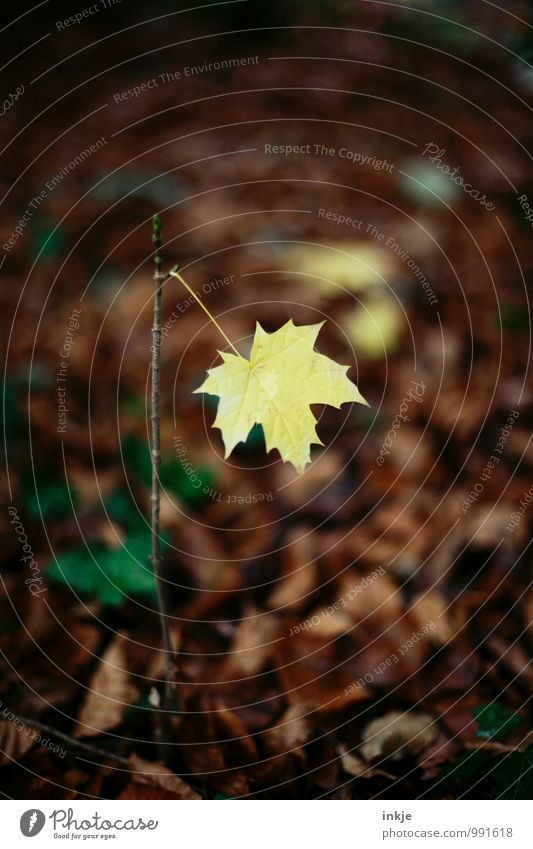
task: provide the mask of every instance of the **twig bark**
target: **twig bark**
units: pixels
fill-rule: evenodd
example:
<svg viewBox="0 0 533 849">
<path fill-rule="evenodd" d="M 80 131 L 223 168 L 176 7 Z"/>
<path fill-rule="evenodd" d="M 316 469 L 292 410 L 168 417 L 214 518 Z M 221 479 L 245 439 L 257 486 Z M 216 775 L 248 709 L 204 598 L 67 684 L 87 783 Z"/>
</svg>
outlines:
<svg viewBox="0 0 533 849">
<path fill-rule="evenodd" d="M 165 593 L 161 573 L 160 516 L 160 467 L 161 461 L 160 438 L 160 357 L 161 335 L 161 289 L 165 276 L 162 272 L 161 237 L 161 224 L 159 216 L 155 214 L 152 224 L 152 238 L 154 246 L 154 293 L 152 339 L 151 386 L 152 487 L 151 500 L 151 557 L 156 586 L 159 617 L 165 661 L 166 678 L 162 702 L 160 737 L 162 743 L 169 743 L 169 711 L 175 707 L 177 702 L 176 667 L 170 633 L 168 612 L 166 606 Z M 165 761 L 168 760 L 168 746 L 162 745 L 162 751 L 167 750 Z"/>
<path fill-rule="evenodd" d="M 59 731 L 35 718 L 27 718 L 10 710 L 10 714 L 23 725 L 42 731 L 51 737 L 66 744 L 69 748 L 94 757 L 101 761 L 109 760 L 126 768 L 128 772 L 135 773 L 135 768 L 131 763 L 131 759 L 117 754 L 113 752 L 85 742 Z M 201 795 L 205 795 L 205 789 L 200 787 L 187 776 L 185 779 L 190 786 Z"/>
<path fill-rule="evenodd" d="M 36 719 L 24 717 L 13 712 L 9 712 L 21 723 L 31 728 L 35 728 L 66 744 L 72 749 L 82 751 L 92 755 L 101 759 L 109 759 L 125 765 L 129 764 L 128 759 L 115 753 L 84 742 L 62 732 Z"/>
</svg>

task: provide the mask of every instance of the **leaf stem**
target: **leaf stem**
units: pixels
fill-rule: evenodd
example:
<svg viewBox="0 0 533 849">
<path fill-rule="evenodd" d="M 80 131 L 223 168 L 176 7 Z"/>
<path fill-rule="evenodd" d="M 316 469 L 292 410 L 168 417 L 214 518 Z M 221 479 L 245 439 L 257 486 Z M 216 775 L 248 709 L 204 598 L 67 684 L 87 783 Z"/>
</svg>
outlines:
<svg viewBox="0 0 533 849">
<path fill-rule="evenodd" d="M 181 282 L 181 283 L 192 296 L 207 315 L 210 320 L 219 331 L 236 355 L 240 358 L 242 358 L 242 356 L 228 337 L 222 328 L 200 298 L 196 294 L 179 273 L 177 270 L 178 266 L 176 266 L 170 271 L 168 276 L 172 276 Z"/>
</svg>

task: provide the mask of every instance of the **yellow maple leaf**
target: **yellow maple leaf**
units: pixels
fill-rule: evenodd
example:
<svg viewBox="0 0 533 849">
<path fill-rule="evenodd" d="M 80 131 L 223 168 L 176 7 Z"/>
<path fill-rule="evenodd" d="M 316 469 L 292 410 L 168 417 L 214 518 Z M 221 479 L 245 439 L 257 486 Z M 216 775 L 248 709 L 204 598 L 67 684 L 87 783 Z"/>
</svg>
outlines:
<svg viewBox="0 0 533 849">
<path fill-rule="evenodd" d="M 315 428 L 316 421 L 309 404 L 326 404 L 339 408 L 345 402 L 367 403 L 357 388 L 347 377 L 348 366 L 341 365 L 314 350 L 314 344 L 323 323 L 296 327 L 291 320 L 270 335 L 257 323 L 249 360 L 231 353 L 219 352 L 224 362 L 210 370 L 204 383 L 195 391 L 219 396 L 218 412 L 212 427 L 221 429 L 226 459 L 238 443 L 245 441 L 254 424 L 261 424 L 264 431 L 267 452 L 277 447 L 283 460 L 293 464 L 299 474 L 310 460 L 310 448 L 312 444 L 322 445 Z"/>
</svg>

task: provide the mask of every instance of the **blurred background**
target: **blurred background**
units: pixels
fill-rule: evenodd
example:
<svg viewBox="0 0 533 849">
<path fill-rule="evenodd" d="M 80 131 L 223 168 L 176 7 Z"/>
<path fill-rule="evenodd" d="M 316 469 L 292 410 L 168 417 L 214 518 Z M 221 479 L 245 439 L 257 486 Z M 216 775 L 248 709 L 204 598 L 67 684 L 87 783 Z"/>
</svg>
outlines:
<svg viewBox="0 0 533 849">
<path fill-rule="evenodd" d="M 14 798 L 437 798 L 531 798 L 531 562 L 532 480 L 529 285 L 531 275 L 533 46 L 530 3 L 349 0 L 232 1 L 187 11 L 172 3 L 99 2 L 85 5 L 50 1 L 17 16 L 3 29 L 0 304 L 5 374 L 0 645 L 0 791 Z M 146 778 L 141 764 L 162 760 L 155 717 L 165 673 L 150 552 L 150 378 L 153 256 L 151 217 L 161 216 L 165 270 L 178 262 L 184 277 L 241 351 L 248 353 L 257 320 L 270 333 L 292 318 L 297 325 L 324 322 L 317 349 L 343 364 L 371 406 L 316 407 L 321 441 L 302 477 L 265 447 L 260 426 L 226 459 L 215 419 L 216 397 L 192 394 L 227 343 L 175 278 L 164 283 L 161 363 L 163 571 L 179 684 L 166 760 L 174 782 Z"/>
</svg>

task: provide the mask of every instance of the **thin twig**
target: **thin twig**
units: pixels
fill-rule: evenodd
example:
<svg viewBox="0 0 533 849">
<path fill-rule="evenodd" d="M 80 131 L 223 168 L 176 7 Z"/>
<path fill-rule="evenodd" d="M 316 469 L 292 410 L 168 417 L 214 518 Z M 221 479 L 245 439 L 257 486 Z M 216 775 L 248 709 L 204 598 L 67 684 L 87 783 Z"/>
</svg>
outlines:
<svg viewBox="0 0 533 849">
<path fill-rule="evenodd" d="M 128 768 L 131 773 L 135 773 L 135 768 L 130 764 L 130 759 L 77 739 L 70 736 L 36 719 L 26 717 L 9 710 L 11 716 L 22 724 L 32 728 L 38 729 L 58 740 L 63 742 L 71 748 L 85 753 L 101 760 L 111 760 Z M 206 792 L 201 788 L 187 776 L 186 780 L 189 785 L 201 795 Z"/>
<path fill-rule="evenodd" d="M 100 757 L 108 757 L 118 762 L 128 763 L 127 759 L 123 757 L 83 742 L 69 736 L 49 726 L 37 719 L 29 719 L 7 708 L 9 716 L 27 726 L 36 728 L 50 735 L 67 743 L 70 747 L 79 749 Z M 27 700 L 35 701 L 34 695 L 26 682 L 21 682 L 18 677 L 13 673 L 12 668 L 3 652 L 0 652 L 0 658 L 6 669 L 6 671 L 16 688 L 23 696 Z"/>
<path fill-rule="evenodd" d="M 38 729 L 55 738 L 64 742 L 71 748 L 86 752 L 100 758 L 108 758 L 125 765 L 129 764 L 128 759 L 124 757 L 84 742 L 72 737 L 49 726 L 39 720 L 27 718 L 10 711 L 9 712 L 13 717 L 24 725 Z"/>
<path fill-rule="evenodd" d="M 151 508 L 151 557 L 156 586 L 159 618 L 165 659 L 166 678 L 162 704 L 163 713 L 172 710 L 176 705 L 177 698 L 176 676 L 177 672 L 170 634 L 168 613 L 166 607 L 165 594 L 161 574 L 160 517 L 160 466 L 161 462 L 160 439 L 160 358 L 161 336 L 161 289 L 165 276 L 162 272 L 161 239 L 161 222 L 159 216 L 154 215 L 152 227 L 152 238 L 154 246 L 154 296 L 152 338 L 151 383 L 152 479 Z M 162 723 L 160 738 L 162 742 L 169 742 L 169 719 L 168 712 L 166 716 L 159 714 Z M 168 746 L 161 746 L 163 752 L 167 752 L 168 761 Z"/>
</svg>

